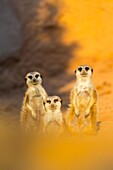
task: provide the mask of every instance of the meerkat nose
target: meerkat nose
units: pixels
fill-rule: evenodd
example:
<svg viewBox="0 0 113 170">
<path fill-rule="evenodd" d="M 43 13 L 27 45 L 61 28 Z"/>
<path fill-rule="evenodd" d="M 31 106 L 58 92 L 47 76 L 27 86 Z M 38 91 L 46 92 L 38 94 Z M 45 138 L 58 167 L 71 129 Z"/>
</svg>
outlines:
<svg viewBox="0 0 113 170">
<path fill-rule="evenodd" d="M 82 74 L 85 74 L 86 72 L 83 68 Z"/>
<path fill-rule="evenodd" d="M 35 80 L 37 79 L 33 79 L 33 82 L 37 81 Z"/>
<path fill-rule="evenodd" d="M 52 102 L 51 107 L 54 107 L 54 103 L 53 104 Z"/>
</svg>

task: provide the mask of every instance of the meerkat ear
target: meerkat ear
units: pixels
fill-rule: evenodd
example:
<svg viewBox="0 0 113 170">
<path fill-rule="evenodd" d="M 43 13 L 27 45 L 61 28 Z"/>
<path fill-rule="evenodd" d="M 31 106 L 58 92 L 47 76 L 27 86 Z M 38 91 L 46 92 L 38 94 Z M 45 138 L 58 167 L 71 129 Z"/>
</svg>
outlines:
<svg viewBox="0 0 113 170">
<path fill-rule="evenodd" d="M 63 100 L 62 102 L 62 98 L 60 102 L 61 102 L 62 105 Z"/>
<path fill-rule="evenodd" d="M 25 81 L 26 83 L 27 79 L 25 76 Z"/>
<path fill-rule="evenodd" d="M 76 75 L 76 71 L 75 69 L 75 73 Z"/>
<path fill-rule="evenodd" d="M 92 74 L 93 73 L 93 69 L 91 69 Z"/>
</svg>

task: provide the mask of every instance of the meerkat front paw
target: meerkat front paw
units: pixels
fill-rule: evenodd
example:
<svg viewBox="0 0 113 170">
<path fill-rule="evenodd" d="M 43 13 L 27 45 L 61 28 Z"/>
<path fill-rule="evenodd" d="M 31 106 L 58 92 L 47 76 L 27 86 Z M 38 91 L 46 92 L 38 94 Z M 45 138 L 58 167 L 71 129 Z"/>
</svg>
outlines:
<svg viewBox="0 0 113 170">
<path fill-rule="evenodd" d="M 37 114 L 33 113 L 32 114 L 33 119 L 37 120 L 35 119 L 37 119 Z"/>
<path fill-rule="evenodd" d="M 79 111 L 76 111 L 75 113 L 76 117 L 79 117 L 80 115 Z"/>
<path fill-rule="evenodd" d="M 89 116 L 90 112 L 88 109 L 85 114 L 85 118 L 87 118 Z"/>
</svg>

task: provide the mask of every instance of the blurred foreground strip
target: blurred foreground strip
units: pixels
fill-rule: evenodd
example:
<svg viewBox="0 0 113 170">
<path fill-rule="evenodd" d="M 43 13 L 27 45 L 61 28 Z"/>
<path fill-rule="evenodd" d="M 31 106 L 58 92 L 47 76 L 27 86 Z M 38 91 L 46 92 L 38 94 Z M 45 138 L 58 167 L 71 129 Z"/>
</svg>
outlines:
<svg viewBox="0 0 113 170">
<path fill-rule="evenodd" d="M 27 135 L 27 136 L 21 132 L 18 128 L 8 128 L 2 129 L 1 125 L 0 132 L 0 170 L 14 170 L 50 170 L 66 169 L 92 170 L 104 170 L 113 169 L 113 138 L 108 136 L 104 136 L 100 137 L 99 135 L 95 136 L 85 137 L 87 136 L 80 136 L 73 137 L 68 135 L 58 138 L 54 138 L 50 137 L 46 138 L 41 136 L 31 135 Z"/>
</svg>

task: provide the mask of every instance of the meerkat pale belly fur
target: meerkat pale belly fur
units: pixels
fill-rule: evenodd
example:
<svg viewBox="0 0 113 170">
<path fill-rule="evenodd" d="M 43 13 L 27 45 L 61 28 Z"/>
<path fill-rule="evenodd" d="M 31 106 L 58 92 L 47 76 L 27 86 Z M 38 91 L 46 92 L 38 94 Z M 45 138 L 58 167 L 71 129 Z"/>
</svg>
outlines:
<svg viewBox="0 0 113 170">
<path fill-rule="evenodd" d="M 50 96 L 48 97 L 47 98 L 47 99 L 45 103 L 45 109 L 46 111 L 44 117 L 44 133 L 48 134 L 52 134 L 53 132 L 53 134 L 60 133 L 63 129 L 63 115 L 61 109 L 61 101 L 60 97 L 56 96 Z"/>
<path fill-rule="evenodd" d="M 80 66 L 75 70 L 76 78 L 76 82 L 71 92 L 70 99 L 71 102 L 70 107 L 70 111 L 69 120 L 70 122 L 73 117 L 74 116 L 78 117 L 82 115 L 82 116 L 84 119 L 84 120 L 88 118 L 90 123 L 91 128 L 96 126 L 97 110 L 97 93 L 94 86 L 92 82 L 92 77 L 93 69 L 88 66 Z"/>
<path fill-rule="evenodd" d="M 26 75 L 25 79 L 28 86 L 28 88 L 25 94 L 25 95 L 22 108 L 21 115 L 21 126 L 27 130 L 29 130 L 33 128 L 40 127 L 43 121 L 43 116 L 45 112 L 44 104 L 43 104 L 46 99 L 47 95 L 46 91 L 45 90 L 42 86 L 42 77 L 39 72 L 31 72 Z"/>
</svg>

